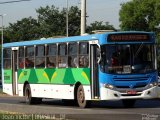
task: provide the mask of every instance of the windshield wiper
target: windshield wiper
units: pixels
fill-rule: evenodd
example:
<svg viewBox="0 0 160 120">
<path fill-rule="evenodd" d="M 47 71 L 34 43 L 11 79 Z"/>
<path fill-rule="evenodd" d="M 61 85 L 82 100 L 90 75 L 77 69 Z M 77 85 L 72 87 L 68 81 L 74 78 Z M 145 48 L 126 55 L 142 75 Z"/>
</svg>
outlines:
<svg viewBox="0 0 160 120">
<path fill-rule="evenodd" d="M 137 50 L 135 55 L 134 58 L 135 59 L 138 55 L 143 46 L 143 42 L 139 47 L 138 50 Z"/>
</svg>

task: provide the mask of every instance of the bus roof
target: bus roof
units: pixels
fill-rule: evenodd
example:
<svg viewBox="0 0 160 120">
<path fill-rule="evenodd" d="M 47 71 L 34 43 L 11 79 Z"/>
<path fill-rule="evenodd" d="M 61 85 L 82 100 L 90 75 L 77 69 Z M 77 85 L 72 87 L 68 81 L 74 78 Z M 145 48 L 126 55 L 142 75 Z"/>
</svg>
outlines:
<svg viewBox="0 0 160 120">
<path fill-rule="evenodd" d="M 60 38 L 46 38 L 45 40 L 45 38 L 37 40 L 25 41 L 15 42 L 9 43 L 5 43 L 3 46 L 4 48 L 7 47 L 25 46 L 38 45 L 44 44 L 59 43 L 68 42 L 75 41 L 79 41 L 83 40 L 90 41 L 88 40 L 98 39 L 100 34 L 92 34 L 94 35 L 79 36 L 68 37 Z"/>
<path fill-rule="evenodd" d="M 95 34 L 80 36 L 65 37 L 63 38 L 49 38 L 43 39 L 45 38 L 37 40 L 25 41 L 16 42 L 8 43 L 3 44 L 3 46 L 4 48 L 13 47 L 25 46 L 38 45 L 44 44 L 59 43 L 75 41 L 83 41 L 81 40 L 86 41 L 95 40 L 99 40 L 99 43 L 102 44 L 107 44 L 106 37 L 107 39 L 108 35 L 113 34 L 123 34 L 128 33 L 126 34 L 130 33 L 145 34 L 149 34 L 150 36 L 154 36 L 154 33 L 153 32 L 149 32 L 135 31 L 125 31 L 121 32 L 108 32 L 101 34 Z M 152 39 L 151 41 L 149 41 L 150 44 L 152 40 L 152 42 L 152 43 L 154 42 Z"/>
</svg>

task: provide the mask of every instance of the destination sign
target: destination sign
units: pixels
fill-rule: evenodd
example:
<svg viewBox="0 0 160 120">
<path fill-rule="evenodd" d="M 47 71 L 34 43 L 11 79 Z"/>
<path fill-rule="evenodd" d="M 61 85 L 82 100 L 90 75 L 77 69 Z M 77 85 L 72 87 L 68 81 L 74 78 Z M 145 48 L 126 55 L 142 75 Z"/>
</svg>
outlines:
<svg viewBox="0 0 160 120">
<path fill-rule="evenodd" d="M 134 42 L 143 41 L 149 41 L 150 37 L 149 38 L 149 34 L 141 33 L 143 34 L 137 33 L 124 33 L 120 34 L 109 34 L 107 40 L 107 41 L 112 42 L 133 42 L 136 41 Z"/>
</svg>

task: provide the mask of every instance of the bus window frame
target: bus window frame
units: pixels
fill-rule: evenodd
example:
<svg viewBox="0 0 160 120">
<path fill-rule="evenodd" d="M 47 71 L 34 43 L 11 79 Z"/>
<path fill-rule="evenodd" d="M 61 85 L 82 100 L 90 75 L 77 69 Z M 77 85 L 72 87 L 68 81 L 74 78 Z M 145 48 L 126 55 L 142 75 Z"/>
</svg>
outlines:
<svg viewBox="0 0 160 120">
<path fill-rule="evenodd" d="M 78 62 L 79 68 L 89 68 L 90 66 L 90 56 L 89 58 L 90 54 L 90 46 L 89 41 L 81 41 L 83 42 L 79 42 L 79 46 L 78 55 Z M 80 45 L 84 43 L 87 43 L 87 54 L 80 53 L 82 52 L 80 51 L 81 49 Z M 87 57 L 88 60 L 86 61 L 88 62 L 87 66 L 83 65 L 84 66 L 80 66 L 80 59 L 82 59 L 83 61 L 83 63 L 86 63 L 84 61 L 86 58 L 84 57 Z M 83 56 L 83 59 L 82 58 Z"/>
<path fill-rule="evenodd" d="M 3 69 L 7 69 L 5 70 L 10 69 L 12 69 L 12 49 L 10 48 L 3 48 L 3 56 L 1 57 L 3 57 L 3 61 L 8 60 L 10 60 L 10 67 L 9 68 L 4 66 L 5 62 L 3 62 Z M 4 55 L 4 51 L 5 49 L 9 49 L 10 51 L 10 58 L 6 57 L 4 57 L 5 53 Z M 8 63 L 8 62 L 7 61 L 7 63 Z"/>
<path fill-rule="evenodd" d="M 58 44 L 54 43 L 50 44 L 48 44 L 46 45 L 46 68 L 57 68 L 58 64 L 57 66 L 58 63 L 57 62 L 58 48 Z M 49 50 L 48 50 L 51 45 L 57 46 L 56 47 L 56 54 L 54 55 L 49 55 Z M 51 65 L 47 65 L 52 63 L 48 63 L 48 60 L 47 59 L 49 59 L 49 57 L 54 57 L 56 60 L 55 64 L 56 62 L 56 64 L 52 66 Z M 53 62 L 53 64 L 54 64 L 54 63 Z"/>
<path fill-rule="evenodd" d="M 33 46 L 26 46 L 25 48 L 25 69 L 28 69 L 35 68 L 35 49 L 36 45 L 31 45 Z M 33 60 L 33 66 L 29 67 L 31 66 L 27 67 L 26 64 L 27 63 L 26 59 L 28 59 L 29 58 L 33 58 L 32 62 Z M 28 53 L 27 50 L 28 48 L 32 47 L 33 47 L 33 56 L 28 56 L 27 53 Z M 29 61 L 31 61 L 30 59 Z"/>
<path fill-rule="evenodd" d="M 45 44 L 41 45 L 36 45 L 35 48 L 35 68 L 45 68 L 46 64 L 45 65 L 46 61 L 46 53 Z M 38 62 L 36 60 L 38 59 L 44 59 L 43 64 L 41 64 L 44 66 L 39 65 L 41 66 L 38 66 L 36 63 Z M 43 47 L 43 52 L 44 52 L 42 56 L 40 55 L 39 57 L 38 52 L 39 54 L 38 50 L 39 52 L 38 47 Z"/>
<path fill-rule="evenodd" d="M 57 67 L 60 68 L 68 68 L 68 42 L 64 43 L 63 41 L 63 43 L 59 43 L 58 46 L 58 54 Z M 60 51 L 60 45 L 65 45 L 66 49 L 65 47 L 65 55 L 62 54 L 61 56 Z M 60 58 L 65 58 L 64 61 L 65 59 L 65 63 L 62 63 L 61 61 L 62 59 Z M 61 65 L 63 66 L 60 66 Z"/>
<path fill-rule="evenodd" d="M 71 68 L 78 68 L 79 66 L 78 62 L 79 63 L 78 57 L 79 59 L 78 55 L 79 47 L 79 43 L 77 42 L 71 42 L 69 43 L 68 44 L 68 67 Z M 73 44 L 75 45 L 76 43 L 76 52 L 74 54 L 70 54 L 69 49 L 70 45 L 74 45 Z M 73 63 L 74 61 L 75 66 L 73 66 L 69 64 L 69 60 L 70 56 L 71 58 L 74 57 Z M 75 62 L 76 62 L 76 63 L 75 64 Z"/>
</svg>

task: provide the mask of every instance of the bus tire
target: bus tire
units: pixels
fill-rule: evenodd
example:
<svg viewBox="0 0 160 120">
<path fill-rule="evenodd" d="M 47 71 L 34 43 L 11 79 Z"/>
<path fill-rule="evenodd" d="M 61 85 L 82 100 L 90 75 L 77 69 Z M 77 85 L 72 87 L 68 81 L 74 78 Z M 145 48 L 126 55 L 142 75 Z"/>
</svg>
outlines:
<svg viewBox="0 0 160 120">
<path fill-rule="evenodd" d="M 133 108 L 135 104 L 136 100 L 134 99 L 126 99 L 122 100 L 122 101 L 125 108 Z"/>
<path fill-rule="evenodd" d="M 25 90 L 24 92 L 25 94 L 24 93 L 25 97 L 26 104 L 29 104 L 30 105 L 35 103 L 35 99 L 32 97 L 31 92 L 30 85 L 28 84 L 26 85 L 24 90 Z"/>
<path fill-rule="evenodd" d="M 80 108 L 86 108 L 88 104 L 87 105 L 88 101 L 86 100 L 85 99 L 85 95 L 84 90 L 82 85 L 79 85 L 77 89 L 77 103 Z"/>
</svg>

